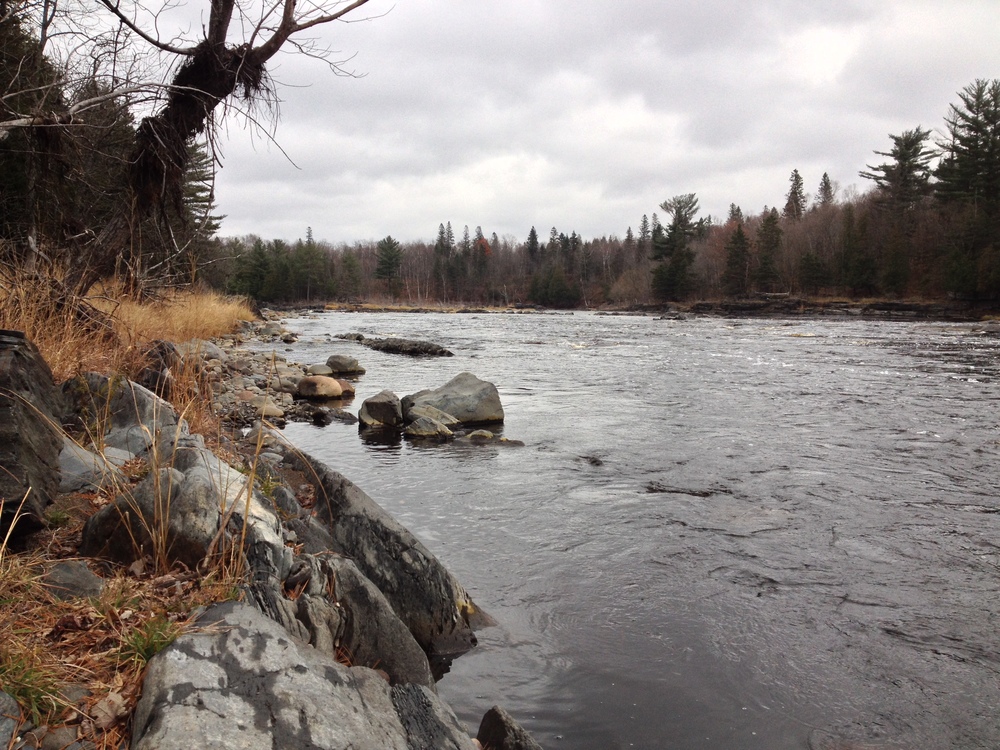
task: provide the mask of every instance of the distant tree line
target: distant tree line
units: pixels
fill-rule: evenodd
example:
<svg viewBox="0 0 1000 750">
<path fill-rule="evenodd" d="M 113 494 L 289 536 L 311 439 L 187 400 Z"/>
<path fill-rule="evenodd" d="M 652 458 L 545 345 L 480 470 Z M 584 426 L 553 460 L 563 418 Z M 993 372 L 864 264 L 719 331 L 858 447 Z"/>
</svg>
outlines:
<svg viewBox="0 0 1000 750">
<path fill-rule="evenodd" d="M 532 226 L 522 238 L 463 227 L 458 237 L 451 222 L 440 223 L 433 244 L 392 239 L 332 245 L 307 238 L 293 243 L 249 237 L 219 241 L 219 254 L 229 259 L 210 274 L 214 284 L 269 301 L 395 299 L 413 303 L 509 304 L 518 302 L 560 307 L 609 303 L 619 305 L 774 294 L 942 298 L 993 300 L 1000 298 L 1000 80 L 977 80 L 958 93 L 958 101 L 949 107 L 939 142 L 921 127 L 888 136 L 889 143 L 859 175 L 872 182 L 869 191 L 843 195 L 825 172 L 818 180 L 815 195 L 810 197 L 798 169 L 791 173 L 783 201 L 750 214 L 734 203 L 724 219 L 699 215 L 698 197 L 692 193 L 671 197 L 623 234 L 588 239 L 553 227 L 543 236 Z"/>
</svg>

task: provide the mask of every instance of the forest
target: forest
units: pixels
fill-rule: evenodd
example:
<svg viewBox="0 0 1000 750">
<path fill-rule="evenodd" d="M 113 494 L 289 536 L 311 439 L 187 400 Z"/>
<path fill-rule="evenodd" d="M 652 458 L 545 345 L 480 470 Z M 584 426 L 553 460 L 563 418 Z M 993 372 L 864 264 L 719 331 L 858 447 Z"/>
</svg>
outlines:
<svg viewBox="0 0 1000 750">
<path fill-rule="evenodd" d="M 201 285 L 271 303 L 389 300 L 407 304 L 543 305 L 553 307 L 618 306 L 783 294 L 818 297 L 997 300 L 1000 291 L 1000 80 L 979 79 L 968 84 L 944 110 L 940 139 L 919 124 L 872 146 L 871 162 L 861 174 L 867 189 L 841 192 L 827 174 L 804 177 L 795 169 L 785 185 L 775 185 L 776 205 L 747 209 L 738 205 L 738 184 L 726 217 L 702 216 L 696 193 L 671 196 L 642 217 L 626 217 L 605 236 L 584 238 L 571 227 L 525 227 L 524 236 L 498 235 L 487 227 L 452 224 L 448 217 L 428 217 L 428 242 L 396 239 L 317 241 L 308 227 L 301 238 L 221 237 L 213 185 L 216 161 L 213 123 L 218 110 L 231 106 L 251 107 L 272 95 L 265 63 L 297 32 L 357 10 L 364 2 L 315 4 L 305 16 L 291 0 L 274 5 L 276 19 L 248 32 L 248 42 L 235 45 L 227 34 L 235 2 L 212 2 L 211 21 L 187 46 L 159 41 L 152 32 L 158 19 L 127 12 L 110 0 L 100 2 L 117 25 L 110 36 L 86 32 L 85 19 L 53 0 L 18 2 L 0 0 L 0 256 L 7 285 L 13 273 L 42 274 L 66 295 L 84 295 L 103 279 L 114 278 L 138 295 L 160 287 Z M 86 35 L 87 41 L 67 56 L 52 40 L 58 33 Z M 155 79 L 149 55 L 172 60 Z"/>
</svg>

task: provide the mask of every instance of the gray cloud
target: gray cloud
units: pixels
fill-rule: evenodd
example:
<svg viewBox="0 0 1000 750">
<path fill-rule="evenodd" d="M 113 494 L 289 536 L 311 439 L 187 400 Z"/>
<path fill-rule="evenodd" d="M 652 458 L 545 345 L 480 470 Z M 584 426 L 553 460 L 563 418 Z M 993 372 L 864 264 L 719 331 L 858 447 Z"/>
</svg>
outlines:
<svg viewBox="0 0 1000 750">
<path fill-rule="evenodd" d="M 1000 27 L 1000 5 L 990 1 L 801 2 L 766 0 L 744 6 L 718 0 L 687 2 L 580 0 L 572 5 L 546 0 L 474 3 L 457 0 L 409 0 L 396 4 L 372 0 L 373 13 L 389 12 L 382 18 L 322 30 L 362 78 L 336 78 L 315 61 L 286 54 L 274 72 L 284 101 L 275 137 L 295 165 L 258 138 L 256 148 L 237 122 L 229 124 L 218 191 L 224 233 L 296 238 L 312 226 L 317 237 L 333 241 L 377 238 L 389 233 L 404 239 L 432 239 L 440 221 L 524 237 L 532 224 L 544 233 L 552 226 L 590 236 L 623 232 L 673 194 L 697 192 L 704 212 L 723 216 L 732 201 L 751 211 L 783 202 L 790 170 L 798 168 L 812 191 L 825 170 L 843 186 L 861 182 L 856 173 L 888 144 L 888 134 L 916 126 L 938 127 L 956 91 L 977 77 L 992 77 L 1000 67 L 994 30 Z"/>
</svg>

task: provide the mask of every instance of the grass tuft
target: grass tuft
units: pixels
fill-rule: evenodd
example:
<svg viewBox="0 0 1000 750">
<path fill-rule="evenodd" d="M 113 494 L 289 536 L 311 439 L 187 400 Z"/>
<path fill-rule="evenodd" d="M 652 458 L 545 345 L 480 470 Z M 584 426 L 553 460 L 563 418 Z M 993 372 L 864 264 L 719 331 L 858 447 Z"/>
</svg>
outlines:
<svg viewBox="0 0 1000 750">
<path fill-rule="evenodd" d="M 155 615 L 123 637 L 120 649 L 120 655 L 124 661 L 131 662 L 139 668 L 143 668 L 150 659 L 169 645 L 183 632 L 182 626 L 168 619 L 162 615 Z"/>
</svg>

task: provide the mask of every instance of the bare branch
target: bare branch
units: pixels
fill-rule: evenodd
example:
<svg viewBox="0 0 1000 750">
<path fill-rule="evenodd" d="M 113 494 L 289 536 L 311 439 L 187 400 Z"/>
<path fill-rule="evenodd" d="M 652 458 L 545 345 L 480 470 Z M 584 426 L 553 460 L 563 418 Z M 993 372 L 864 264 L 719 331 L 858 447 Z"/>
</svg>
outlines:
<svg viewBox="0 0 1000 750">
<path fill-rule="evenodd" d="M 173 54 L 184 56 L 189 56 L 194 54 L 194 48 L 180 48 L 165 43 L 148 34 L 130 19 L 120 10 L 118 1 L 112 2 L 112 0 L 98 0 L 106 8 L 124 25 L 148 43 L 159 50 Z"/>
<path fill-rule="evenodd" d="M 323 24 L 329 23 L 342 18 L 368 2 L 368 0 L 356 0 L 338 11 L 326 14 L 297 23 L 294 15 L 296 0 L 284 0 L 284 5 L 282 21 L 271 37 L 258 47 L 253 50 L 253 54 L 260 65 L 273 57 L 292 34 Z"/>
</svg>

